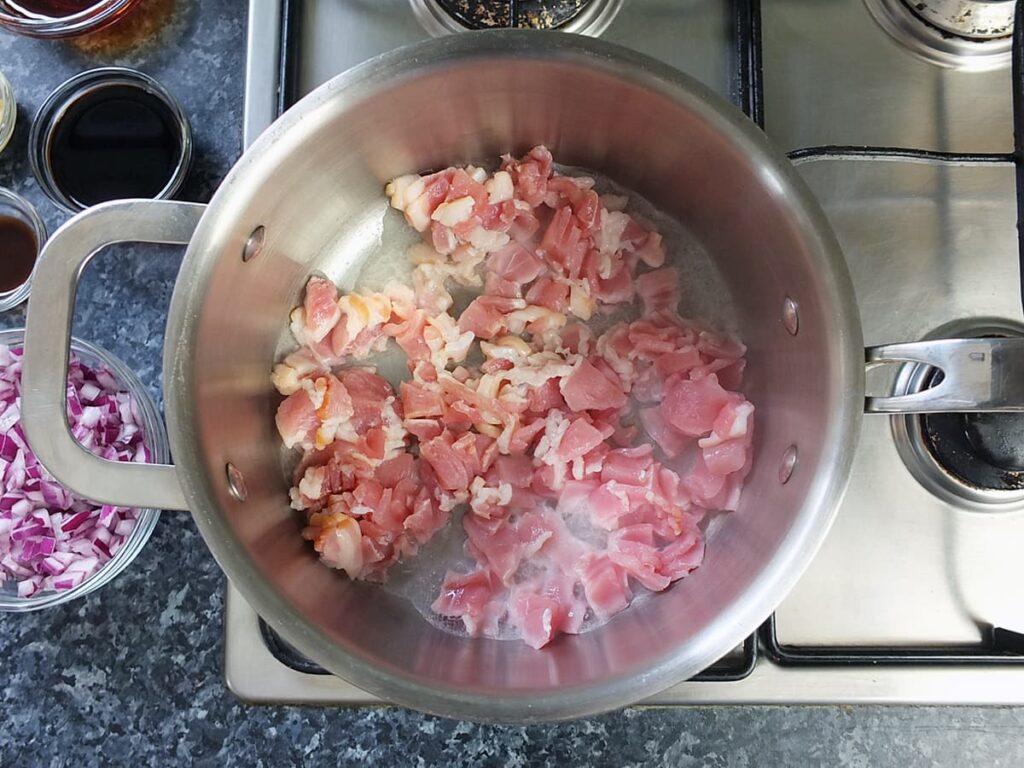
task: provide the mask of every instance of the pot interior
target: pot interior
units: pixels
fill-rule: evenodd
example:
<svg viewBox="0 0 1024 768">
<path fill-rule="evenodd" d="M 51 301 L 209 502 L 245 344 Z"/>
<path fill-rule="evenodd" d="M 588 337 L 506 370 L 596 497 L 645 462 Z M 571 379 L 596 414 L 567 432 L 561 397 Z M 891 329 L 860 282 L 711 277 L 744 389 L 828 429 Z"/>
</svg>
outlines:
<svg viewBox="0 0 1024 768">
<path fill-rule="evenodd" d="M 862 396 L 860 337 L 850 287 L 833 238 L 799 180 L 740 114 L 694 83 L 615 47 L 558 34 L 511 33 L 465 35 L 391 55 L 328 83 L 293 109 L 248 152 L 219 191 L 192 243 L 175 293 L 166 368 L 172 441 L 196 520 L 220 564 L 256 609 L 301 650 L 332 671 L 384 697 L 419 708 L 478 719 L 536 719 L 575 715 L 628 703 L 693 675 L 737 644 L 773 609 L 820 544 L 845 478 Z M 382 187 L 391 176 L 469 162 L 490 166 L 504 152 L 521 152 L 538 143 L 547 144 L 559 162 L 595 171 L 642 195 L 682 225 L 676 243 L 689 243 L 683 272 L 696 313 L 732 327 L 749 347 L 744 391 L 757 408 L 754 465 L 738 511 L 717 518 L 709 531 L 705 564 L 664 593 L 647 598 L 591 633 L 562 637 L 541 652 L 515 642 L 460 637 L 432 626 L 404 598 L 324 568 L 301 536 L 302 514 L 290 511 L 274 415 L 279 399 L 268 377 L 309 274 L 320 271 L 350 289 L 363 269 L 386 274 L 406 224 L 386 204 Z M 243 473 L 249 498 L 242 504 L 230 495 L 224 467 L 229 461 Z M 787 297 L 799 303 L 799 333 L 791 336 L 781 319 Z M 779 483 L 780 460 L 795 445 L 800 457 L 789 483 Z M 245 242 L 255 227 L 264 227 L 263 246 L 253 259 L 242 261 Z"/>
</svg>

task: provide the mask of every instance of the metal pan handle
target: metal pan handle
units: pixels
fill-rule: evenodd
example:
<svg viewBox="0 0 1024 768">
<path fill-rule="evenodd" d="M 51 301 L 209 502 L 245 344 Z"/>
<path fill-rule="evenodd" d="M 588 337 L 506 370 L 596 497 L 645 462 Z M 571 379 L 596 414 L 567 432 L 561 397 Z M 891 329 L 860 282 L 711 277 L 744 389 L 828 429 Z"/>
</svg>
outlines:
<svg viewBox="0 0 1024 768">
<path fill-rule="evenodd" d="M 77 215 L 57 230 L 43 248 L 36 270 L 27 315 L 22 377 L 22 422 L 28 443 L 47 470 L 66 487 L 90 500 L 118 505 L 183 510 L 189 509 L 172 465 L 121 463 L 102 459 L 81 446 L 71 434 L 66 411 L 66 394 L 72 315 L 79 280 L 86 263 L 107 245 L 130 241 L 187 245 L 205 209 L 204 205 L 169 201 L 129 200 L 101 204 Z"/>
<path fill-rule="evenodd" d="M 970 338 L 933 340 L 871 347 L 866 349 L 865 360 L 868 367 L 888 363 L 921 363 L 943 371 L 943 380 L 934 387 L 912 394 L 883 397 L 866 397 L 865 413 L 920 413 L 943 412 L 1024 411 L 1024 338 Z"/>
</svg>

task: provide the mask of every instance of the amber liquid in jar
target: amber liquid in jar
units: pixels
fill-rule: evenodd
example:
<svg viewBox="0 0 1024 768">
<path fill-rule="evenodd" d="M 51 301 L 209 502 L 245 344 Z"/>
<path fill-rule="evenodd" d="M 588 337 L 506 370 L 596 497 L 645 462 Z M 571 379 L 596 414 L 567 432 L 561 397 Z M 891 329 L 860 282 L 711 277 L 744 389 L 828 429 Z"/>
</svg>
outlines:
<svg viewBox="0 0 1024 768">
<path fill-rule="evenodd" d="M 11 5 L 15 10 L 19 9 L 30 14 L 56 18 L 66 17 L 87 10 L 96 4 L 96 0 L 12 0 Z"/>
<path fill-rule="evenodd" d="M 12 291 L 25 283 L 32 273 L 36 260 L 39 246 L 34 230 L 23 221 L 14 217 L 0 214 L 0 294 Z"/>
</svg>

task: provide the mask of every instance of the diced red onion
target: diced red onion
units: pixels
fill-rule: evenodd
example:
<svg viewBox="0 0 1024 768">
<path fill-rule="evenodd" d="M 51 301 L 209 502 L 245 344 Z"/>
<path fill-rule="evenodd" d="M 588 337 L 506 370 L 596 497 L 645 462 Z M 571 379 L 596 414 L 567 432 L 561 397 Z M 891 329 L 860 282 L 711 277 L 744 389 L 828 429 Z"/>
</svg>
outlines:
<svg viewBox="0 0 1024 768">
<path fill-rule="evenodd" d="M 94 574 L 120 550 L 137 525 L 138 510 L 93 504 L 74 495 L 55 481 L 30 451 L 20 424 L 21 350 L 0 345 L 0 478 L 4 483 L 0 502 L 0 585 L 15 580 L 20 597 L 30 597 L 42 591 L 72 589 Z M 114 461 L 147 462 L 151 454 L 145 446 L 137 407 L 130 393 L 119 390 L 113 374 L 104 367 L 94 371 L 72 355 L 67 392 L 67 412 L 73 435 L 94 454 Z"/>
</svg>

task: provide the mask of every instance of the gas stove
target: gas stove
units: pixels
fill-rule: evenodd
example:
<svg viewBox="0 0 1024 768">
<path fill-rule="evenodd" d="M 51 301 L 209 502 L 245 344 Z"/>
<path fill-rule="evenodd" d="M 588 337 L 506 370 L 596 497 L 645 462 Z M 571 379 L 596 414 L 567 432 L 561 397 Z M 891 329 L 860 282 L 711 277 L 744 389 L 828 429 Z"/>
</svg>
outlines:
<svg viewBox="0 0 1024 768">
<path fill-rule="evenodd" d="M 540 27 L 598 36 L 663 60 L 721 93 L 747 112 L 791 158 L 821 202 L 840 240 L 854 280 L 867 345 L 953 335 L 1024 335 L 1016 176 L 1020 172 L 1014 137 L 1012 1 L 878 0 L 777 0 L 626 0 L 251 0 L 244 132 L 247 145 L 290 104 L 323 82 L 372 56 L 429 37 L 488 27 Z M 1024 492 L 1023 419 L 870 416 L 866 416 L 849 486 L 828 539 L 804 577 L 758 633 L 698 677 L 664 692 L 647 704 L 748 703 L 900 703 L 1024 704 L 1024 605 L 1016 587 L 1024 578 Z M 226 606 L 226 680 L 243 700 L 268 703 L 307 702 L 353 706 L 382 703 L 300 656 L 268 628 L 229 583 Z M 868 376 L 871 393 L 913 392 L 931 385 L 932 370 L 908 365 L 895 374 Z"/>
</svg>

